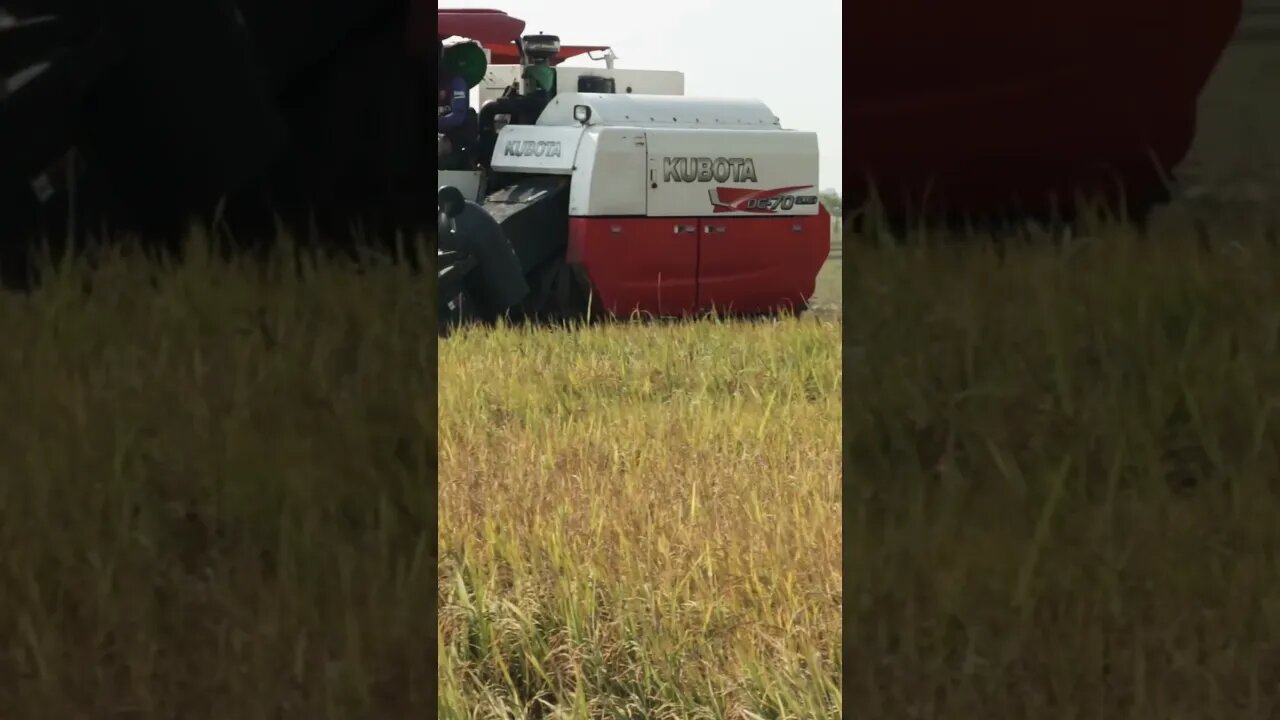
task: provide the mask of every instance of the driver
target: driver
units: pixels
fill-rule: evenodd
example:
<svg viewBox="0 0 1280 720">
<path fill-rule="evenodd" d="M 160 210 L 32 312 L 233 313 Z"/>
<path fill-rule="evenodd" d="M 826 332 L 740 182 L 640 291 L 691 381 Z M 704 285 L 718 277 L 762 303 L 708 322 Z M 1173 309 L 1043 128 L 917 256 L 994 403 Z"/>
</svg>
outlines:
<svg viewBox="0 0 1280 720">
<path fill-rule="evenodd" d="M 524 81 L 524 93 L 513 93 L 508 97 L 517 109 L 520 124 L 534 124 L 555 93 L 556 74 L 554 69 L 544 63 L 534 63 L 524 67 L 521 74 Z"/>
<path fill-rule="evenodd" d="M 555 84 L 556 74 L 554 69 L 543 63 L 537 63 L 526 66 L 522 74 L 528 86 L 527 94 L 548 101 L 555 95 Z"/>
</svg>

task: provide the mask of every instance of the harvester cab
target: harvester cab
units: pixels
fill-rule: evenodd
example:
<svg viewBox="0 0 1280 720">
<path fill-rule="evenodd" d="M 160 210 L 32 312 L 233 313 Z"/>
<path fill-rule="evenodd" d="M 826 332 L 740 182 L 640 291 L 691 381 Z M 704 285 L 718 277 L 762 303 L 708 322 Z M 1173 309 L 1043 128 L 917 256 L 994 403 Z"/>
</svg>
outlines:
<svg viewBox="0 0 1280 720">
<path fill-rule="evenodd" d="M 481 317 L 579 317 L 590 307 L 606 315 L 688 316 L 708 311 L 736 314 L 766 314 L 804 310 L 813 294 L 817 275 L 830 250 L 831 219 L 818 200 L 818 142 L 815 132 L 787 129 L 761 100 L 686 98 L 681 72 L 616 69 L 608 46 L 566 46 L 553 34 L 520 35 L 524 23 L 494 11 L 440 11 L 440 32 L 469 37 L 483 47 L 489 64 L 479 85 L 478 160 L 476 168 L 440 170 L 439 185 L 457 187 L 468 202 L 452 235 L 441 239 L 442 274 L 451 258 L 474 257 L 476 266 L 458 274 L 461 292 L 441 298 L 441 310 L 472 305 Z M 566 68 L 559 64 L 569 57 L 602 52 L 607 67 Z M 495 222 L 481 229 L 481 213 Z M 510 252 L 495 251 L 496 237 Z M 498 27 L 501 37 L 480 36 Z"/>
</svg>

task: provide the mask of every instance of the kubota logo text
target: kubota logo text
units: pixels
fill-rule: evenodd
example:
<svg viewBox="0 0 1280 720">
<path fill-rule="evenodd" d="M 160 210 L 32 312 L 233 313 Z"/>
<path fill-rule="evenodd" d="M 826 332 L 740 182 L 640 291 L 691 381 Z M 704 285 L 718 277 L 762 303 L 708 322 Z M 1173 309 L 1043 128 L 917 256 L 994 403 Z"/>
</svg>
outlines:
<svg viewBox="0 0 1280 720">
<path fill-rule="evenodd" d="M 701 157 L 666 157 L 664 161 L 664 182 L 726 182 L 731 180 L 735 182 L 758 182 L 753 159 L 749 158 Z"/>
<path fill-rule="evenodd" d="M 795 194 L 796 190 L 805 190 L 814 186 L 809 185 L 760 190 L 745 188 L 733 188 L 719 187 L 709 190 L 710 201 L 713 208 L 713 213 L 742 212 L 761 214 L 773 214 L 779 211 L 788 211 L 797 206 L 815 205 L 818 201 L 817 195 L 803 194 Z"/>
<path fill-rule="evenodd" d="M 513 157 L 540 157 L 557 158 L 561 156 L 561 141 L 553 141 L 511 140 L 506 142 L 504 150 L 504 156 Z"/>
</svg>

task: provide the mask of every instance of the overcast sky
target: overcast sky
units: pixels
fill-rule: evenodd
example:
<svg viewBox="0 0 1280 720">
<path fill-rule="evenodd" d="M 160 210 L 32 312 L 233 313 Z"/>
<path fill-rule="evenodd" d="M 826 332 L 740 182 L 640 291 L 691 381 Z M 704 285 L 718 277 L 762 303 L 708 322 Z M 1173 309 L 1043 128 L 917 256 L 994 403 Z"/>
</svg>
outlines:
<svg viewBox="0 0 1280 720">
<path fill-rule="evenodd" d="M 842 12 L 839 0 L 794 0 L 762 5 L 726 0 L 651 0 L 625 4 L 580 0 L 478 0 L 474 1 L 438 0 L 441 8 L 494 8 L 526 21 L 525 34 L 543 32 L 559 36 L 562 43 L 611 45 L 617 55 L 617 68 L 677 70 L 685 74 L 685 94 L 696 96 L 759 98 L 781 119 L 784 128 L 812 130 L 819 134 L 821 188 L 842 191 L 842 78 L 841 45 Z M 565 66 L 601 66 L 585 57 L 565 62 Z"/>
</svg>

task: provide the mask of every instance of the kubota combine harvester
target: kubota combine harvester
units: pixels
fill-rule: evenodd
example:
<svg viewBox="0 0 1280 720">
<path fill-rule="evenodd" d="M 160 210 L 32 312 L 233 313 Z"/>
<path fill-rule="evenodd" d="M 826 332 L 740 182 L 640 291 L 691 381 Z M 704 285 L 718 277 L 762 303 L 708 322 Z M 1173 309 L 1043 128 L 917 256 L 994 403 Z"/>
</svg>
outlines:
<svg viewBox="0 0 1280 720">
<path fill-rule="evenodd" d="M 787 129 L 762 101 L 684 97 L 681 73 L 613 68 L 613 53 L 605 46 L 562 46 L 555 35 L 523 35 L 525 22 L 494 10 L 438 10 L 437 21 L 446 66 L 478 91 L 480 106 L 465 131 L 439 134 L 439 184 L 441 188 L 440 292 L 444 323 L 467 317 L 576 317 L 592 308 L 604 315 L 686 316 L 711 310 L 731 314 L 764 314 L 803 310 L 814 293 L 816 278 L 830 251 L 831 220 L 819 199 L 818 139 L 814 132 Z M 564 68 L 559 62 L 577 55 L 599 52 L 605 68 Z"/>
</svg>

